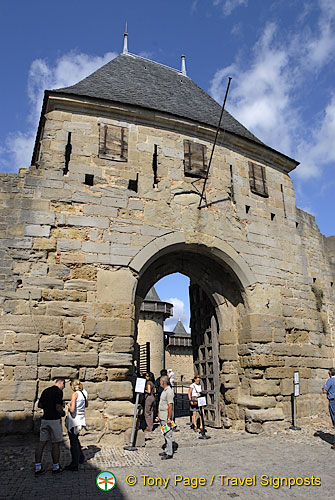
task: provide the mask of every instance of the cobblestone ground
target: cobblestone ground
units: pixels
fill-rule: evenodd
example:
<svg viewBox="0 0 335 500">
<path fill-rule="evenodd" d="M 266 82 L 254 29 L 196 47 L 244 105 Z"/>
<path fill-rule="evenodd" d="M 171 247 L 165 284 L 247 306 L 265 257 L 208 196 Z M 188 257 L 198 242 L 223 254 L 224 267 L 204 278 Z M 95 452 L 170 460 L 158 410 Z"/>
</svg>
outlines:
<svg viewBox="0 0 335 500">
<path fill-rule="evenodd" d="M 158 455 L 163 440 L 158 429 L 147 435 L 146 447 L 133 452 L 97 443 L 97 436 L 88 433 L 81 439 L 87 461 L 78 472 L 64 472 L 56 476 L 52 475 L 50 453 L 46 451 L 43 460 L 48 471 L 42 476 L 35 478 L 33 472 L 34 450 L 35 443 L 32 438 L 3 438 L 0 447 L 0 500 L 21 500 L 40 499 L 44 500 L 93 499 L 103 498 L 120 499 L 156 498 L 165 499 L 182 499 L 211 497 L 243 500 L 276 499 L 327 499 L 333 497 L 335 484 L 334 472 L 335 450 L 329 449 L 333 439 L 333 432 L 327 420 L 311 422 L 303 426 L 301 431 L 280 429 L 275 426 L 266 433 L 255 436 L 241 432 L 209 429 L 210 440 L 200 440 L 187 424 L 187 419 L 179 419 L 179 431 L 173 434 L 178 447 L 173 459 L 162 462 Z M 107 469 L 116 475 L 116 487 L 109 492 L 99 491 L 96 485 L 96 474 Z M 68 463 L 70 458 L 67 441 L 65 441 L 61 455 L 62 464 Z M 320 477 L 321 485 L 300 486 L 291 484 L 308 478 L 312 484 Z M 237 478 L 235 482 L 250 477 L 251 484 L 235 485 L 224 476 Z M 277 487 L 277 478 L 293 478 L 289 489 L 285 483 Z M 127 479 L 137 483 L 131 487 L 127 483 Z M 196 487 L 196 479 L 200 482 L 205 483 Z M 169 482 L 164 486 L 163 478 Z"/>
</svg>

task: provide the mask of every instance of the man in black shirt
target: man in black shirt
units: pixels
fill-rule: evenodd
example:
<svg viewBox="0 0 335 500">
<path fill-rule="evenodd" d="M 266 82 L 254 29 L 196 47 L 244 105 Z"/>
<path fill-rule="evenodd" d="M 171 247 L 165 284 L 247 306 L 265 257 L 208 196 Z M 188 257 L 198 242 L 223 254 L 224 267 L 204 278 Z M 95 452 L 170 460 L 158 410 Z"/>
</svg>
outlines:
<svg viewBox="0 0 335 500">
<path fill-rule="evenodd" d="M 52 444 L 53 473 L 60 473 L 63 469 L 59 466 L 60 447 L 60 443 L 63 439 L 61 417 L 65 415 L 63 408 L 63 392 L 65 385 L 65 381 L 62 377 L 56 380 L 54 385 L 44 390 L 39 400 L 38 407 L 43 409 L 43 414 L 41 422 L 40 435 L 40 441 L 35 452 L 35 476 L 41 475 L 44 471 L 41 462 L 43 451 L 47 441 L 51 440 Z"/>
</svg>

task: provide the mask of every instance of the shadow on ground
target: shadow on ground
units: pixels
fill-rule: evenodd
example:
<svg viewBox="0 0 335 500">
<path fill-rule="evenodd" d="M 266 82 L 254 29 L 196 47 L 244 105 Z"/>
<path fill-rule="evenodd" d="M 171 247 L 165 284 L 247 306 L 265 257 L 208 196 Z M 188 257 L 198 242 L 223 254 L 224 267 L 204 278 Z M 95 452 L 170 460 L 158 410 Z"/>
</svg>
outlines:
<svg viewBox="0 0 335 500">
<path fill-rule="evenodd" d="M 332 445 L 335 444 L 335 437 L 334 435 L 327 432 L 319 431 L 318 431 L 314 433 L 315 438 L 316 437 L 318 437 L 322 440 Z"/>
<path fill-rule="evenodd" d="M 104 470 L 110 470 L 106 468 L 99 468 L 95 465 L 86 461 L 94 458 L 101 448 L 93 444 L 82 448 L 85 456 L 85 463 L 79 466 L 79 471 L 75 472 L 65 471 L 59 474 L 52 474 L 51 446 L 48 444 L 44 450 L 42 462 L 46 472 L 37 478 L 34 474 L 34 456 L 35 448 L 38 442 L 38 434 L 23 434 L 18 433 L 0 437 L 0 500 L 46 500 L 101 499 L 106 498 L 106 491 L 102 491 L 97 487 L 96 480 L 97 475 Z M 61 446 L 61 458 L 60 462 L 63 467 L 72 461 L 67 438 Z M 117 483 L 114 488 L 108 492 L 108 499 L 125 499 Z M 6 425 L 6 417 L 1 419 L 1 430 L 12 429 L 12 420 Z M 23 421 L 20 428 L 27 429 Z"/>
</svg>

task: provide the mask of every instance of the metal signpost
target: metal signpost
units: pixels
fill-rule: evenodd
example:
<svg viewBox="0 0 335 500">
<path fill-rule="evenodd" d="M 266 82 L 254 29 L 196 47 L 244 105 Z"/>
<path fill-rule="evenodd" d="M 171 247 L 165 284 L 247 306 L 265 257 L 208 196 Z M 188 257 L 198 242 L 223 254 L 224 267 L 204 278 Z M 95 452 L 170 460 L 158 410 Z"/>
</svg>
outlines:
<svg viewBox="0 0 335 500">
<path fill-rule="evenodd" d="M 299 372 L 295 370 L 294 375 L 293 384 L 294 390 L 292 396 L 292 412 L 293 422 L 289 429 L 294 430 L 301 430 L 301 428 L 296 425 L 296 412 L 297 414 L 296 405 L 296 399 L 299 395 L 299 388 L 300 390 L 299 381 Z"/>
<path fill-rule="evenodd" d="M 134 446 L 135 435 L 135 431 L 137 419 L 137 414 L 139 402 L 139 396 L 145 392 L 146 379 L 144 378 L 137 377 L 136 381 L 135 390 L 136 396 L 133 421 L 130 441 L 129 445 L 124 446 L 124 450 L 133 451 L 137 450 L 136 446 Z"/>
<path fill-rule="evenodd" d="M 203 407 L 207 405 L 206 397 L 204 396 L 200 397 L 198 397 L 197 401 L 200 412 L 200 416 L 202 424 L 202 427 L 203 429 L 200 436 L 199 435 L 199 439 L 210 439 L 210 436 L 207 436 L 205 426 L 203 412 Z"/>
</svg>

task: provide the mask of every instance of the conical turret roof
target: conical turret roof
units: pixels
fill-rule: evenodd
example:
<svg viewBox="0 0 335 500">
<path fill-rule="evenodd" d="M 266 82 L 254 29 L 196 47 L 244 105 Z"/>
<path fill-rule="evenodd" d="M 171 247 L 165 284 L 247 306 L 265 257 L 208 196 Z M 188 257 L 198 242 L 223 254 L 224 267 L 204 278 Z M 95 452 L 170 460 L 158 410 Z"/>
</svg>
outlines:
<svg viewBox="0 0 335 500">
<path fill-rule="evenodd" d="M 186 330 L 183 324 L 180 319 L 179 319 L 175 326 L 175 328 L 173 330 L 173 334 L 180 335 L 189 335 L 186 331 Z"/>
</svg>

